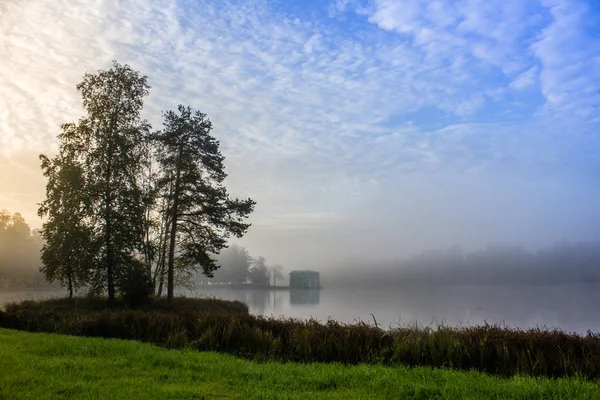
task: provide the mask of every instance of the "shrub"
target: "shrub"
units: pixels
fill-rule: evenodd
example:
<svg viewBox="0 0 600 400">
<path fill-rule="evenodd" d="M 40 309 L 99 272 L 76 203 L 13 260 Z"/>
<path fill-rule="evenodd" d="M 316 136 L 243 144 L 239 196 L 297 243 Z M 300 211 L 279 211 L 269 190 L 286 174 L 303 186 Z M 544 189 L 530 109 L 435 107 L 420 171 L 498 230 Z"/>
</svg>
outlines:
<svg viewBox="0 0 600 400">
<path fill-rule="evenodd" d="M 120 293 L 122 293 L 125 303 L 131 306 L 136 306 L 148 302 L 152 296 L 154 291 L 152 280 L 149 272 L 146 266 L 142 263 L 136 260 L 132 260 L 130 264 L 124 270 L 122 275 L 118 277 L 117 286 Z"/>
</svg>

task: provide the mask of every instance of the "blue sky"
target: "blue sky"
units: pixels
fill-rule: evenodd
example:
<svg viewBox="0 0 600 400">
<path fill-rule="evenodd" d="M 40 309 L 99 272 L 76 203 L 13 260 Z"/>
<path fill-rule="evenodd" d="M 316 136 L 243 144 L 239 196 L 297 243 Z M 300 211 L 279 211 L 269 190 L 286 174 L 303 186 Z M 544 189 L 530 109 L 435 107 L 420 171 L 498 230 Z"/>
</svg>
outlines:
<svg viewBox="0 0 600 400">
<path fill-rule="evenodd" d="M 114 58 L 146 73 L 153 88 L 144 113 L 156 128 L 160 126 L 160 111 L 186 103 L 209 114 L 227 159 L 228 185 L 234 194 L 254 197 L 258 202 L 251 231 L 242 241 L 252 252 L 294 267 L 306 262 L 331 263 L 364 252 L 387 258 L 431 247 L 442 248 L 460 243 L 467 247 L 520 242 L 533 247 L 565 238 L 600 239 L 600 137 L 600 4 L 594 0 L 465 0 L 443 1 L 408 0 L 254 1 L 182 1 L 160 0 L 34 1 L 0 2 L 0 187 L 0 207 L 22 212 L 36 225 L 35 204 L 41 200 L 44 182 L 38 169 L 36 154 L 55 151 L 59 124 L 82 115 L 75 86 L 85 72 L 108 67 Z"/>
</svg>

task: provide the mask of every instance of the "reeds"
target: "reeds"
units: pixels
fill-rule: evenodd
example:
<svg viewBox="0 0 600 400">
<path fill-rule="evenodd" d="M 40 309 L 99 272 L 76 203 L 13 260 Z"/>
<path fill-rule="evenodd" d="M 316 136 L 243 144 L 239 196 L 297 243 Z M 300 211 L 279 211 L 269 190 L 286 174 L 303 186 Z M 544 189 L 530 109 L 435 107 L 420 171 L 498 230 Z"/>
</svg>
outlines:
<svg viewBox="0 0 600 400">
<path fill-rule="evenodd" d="M 26 302 L 7 306 L 5 311 L 0 313 L 0 327 L 42 332 L 51 332 L 74 335 L 140 340 L 172 348 L 190 348 L 223 352 L 261 361 L 267 360 L 305 362 L 375 363 L 393 365 L 427 366 L 465 370 L 473 369 L 502 376 L 523 375 L 554 377 L 576 376 L 588 379 L 600 378 L 600 335 L 589 332 L 585 337 L 556 330 L 531 329 L 527 330 L 512 329 L 491 325 L 456 328 L 441 326 L 436 330 L 414 326 L 386 330 L 364 323 L 345 324 L 331 320 L 324 323 L 314 320 L 282 319 L 266 318 L 251 315 L 238 304 L 209 299 L 201 299 L 207 303 L 200 305 L 198 299 L 180 300 L 181 308 L 159 306 L 133 310 L 125 308 L 107 309 L 90 304 L 86 307 L 48 302 Z"/>
</svg>

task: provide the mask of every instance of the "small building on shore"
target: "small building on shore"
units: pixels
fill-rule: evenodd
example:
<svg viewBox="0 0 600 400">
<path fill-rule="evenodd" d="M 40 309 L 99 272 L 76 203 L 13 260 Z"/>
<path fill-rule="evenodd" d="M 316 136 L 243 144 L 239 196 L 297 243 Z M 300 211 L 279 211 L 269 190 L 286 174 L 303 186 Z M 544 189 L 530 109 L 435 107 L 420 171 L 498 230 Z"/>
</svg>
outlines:
<svg viewBox="0 0 600 400">
<path fill-rule="evenodd" d="M 307 270 L 296 270 L 290 272 L 289 277 L 289 289 L 320 289 L 320 276 L 319 272 Z"/>
</svg>

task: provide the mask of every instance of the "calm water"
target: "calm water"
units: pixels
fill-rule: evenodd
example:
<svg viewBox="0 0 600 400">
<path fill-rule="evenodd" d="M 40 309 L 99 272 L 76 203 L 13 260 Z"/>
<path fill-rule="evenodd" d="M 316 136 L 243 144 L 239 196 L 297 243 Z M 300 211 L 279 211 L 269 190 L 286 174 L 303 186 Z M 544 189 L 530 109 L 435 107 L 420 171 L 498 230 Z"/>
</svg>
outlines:
<svg viewBox="0 0 600 400">
<path fill-rule="evenodd" d="M 479 325 L 487 322 L 491 324 L 502 324 L 524 328 L 539 326 L 555 327 L 566 331 L 584 333 L 588 330 L 600 333 L 600 285 L 559 285 L 555 286 L 522 286 L 518 287 L 500 286 L 450 286 L 430 288 L 404 288 L 396 290 L 354 290 L 331 289 L 296 291 L 275 291 L 212 289 L 180 292 L 187 296 L 205 296 L 242 301 L 248 304 L 252 313 L 276 317 L 315 318 L 325 322 L 329 317 L 346 323 L 360 320 L 372 323 L 374 314 L 378 323 L 386 327 L 417 322 L 421 325 L 444 323 L 448 325 Z M 13 290 L 0 289 L 0 305 L 10 301 L 64 296 L 65 291 Z"/>
<path fill-rule="evenodd" d="M 239 291 L 223 289 L 216 289 L 188 292 L 187 296 L 200 295 L 247 302 L 252 313 L 260 315 L 307 318 L 312 317 L 324 321 L 330 318 L 345 322 L 360 320 L 372 323 L 374 315 L 378 323 L 386 327 L 411 323 L 436 326 L 440 323 L 451 325 L 480 325 L 486 322 L 524 328 L 540 326 L 554 327 L 571 332 L 585 333 L 589 330 L 600 333 L 600 285 L 559 285 L 555 286 L 487 286 L 483 287 L 465 286 L 449 286 L 430 288 L 404 288 L 396 290 L 361 290 L 323 289 L 319 291 Z"/>
<path fill-rule="evenodd" d="M 66 296 L 66 291 L 64 290 L 33 289 L 14 289 L 0 288 L 0 307 L 7 303 L 16 301 L 29 300 L 39 300 Z"/>
</svg>

